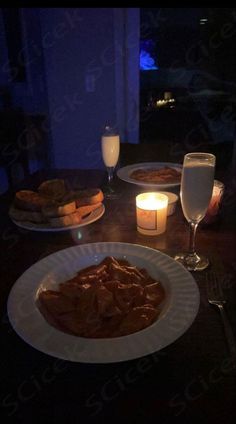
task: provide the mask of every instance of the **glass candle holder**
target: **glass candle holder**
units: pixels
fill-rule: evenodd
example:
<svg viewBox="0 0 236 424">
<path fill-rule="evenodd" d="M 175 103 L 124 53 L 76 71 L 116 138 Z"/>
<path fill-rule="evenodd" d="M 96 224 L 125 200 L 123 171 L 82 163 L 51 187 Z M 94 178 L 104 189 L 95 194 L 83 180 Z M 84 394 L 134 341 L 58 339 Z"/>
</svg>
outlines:
<svg viewBox="0 0 236 424">
<path fill-rule="evenodd" d="M 136 198 L 136 208 L 137 226 L 137 230 L 141 233 L 147 235 L 156 235 L 164 233 L 166 229 L 168 198 L 166 195 L 156 192 L 152 192 L 150 193 L 145 193 L 139 194 Z"/>
<path fill-rule="evenodd" d="M 214 180 L 214 184 L 213 188 L 212 195 L 206 214 L 202 222 L 204 224 L 209 224 L 213 223 L 217 221 L 219 217 L 219 214 L 225 187 L 223 183 L 217 180 Z"/>
</svg>

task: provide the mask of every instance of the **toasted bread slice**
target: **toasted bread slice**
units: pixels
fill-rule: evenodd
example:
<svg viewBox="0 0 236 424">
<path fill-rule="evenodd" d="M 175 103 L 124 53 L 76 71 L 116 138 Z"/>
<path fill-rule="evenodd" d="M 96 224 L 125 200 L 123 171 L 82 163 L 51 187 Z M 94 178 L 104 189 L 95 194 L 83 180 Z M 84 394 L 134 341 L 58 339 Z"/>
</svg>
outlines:
<svg viewBox="0 0 236 424">
<path fill-rule="evenodd" d="M 68 215 L 74 213 L 76 210 L 76 206 L 75 201 L 71 201 L 73 202 L 64 203 L 60 204 L 59 203 L 49 204 L 42 208 L 42 212 L 45 217 L 49 218 L 60 217 Z"/>
<path fill-rule="evenodd" d="M 20 190 L 22 191 L 18 191 L 15 195 L 14 202 L 15 207 L 22 210 L 29 211 L 36 211 L 40 212 L 43 206 L 46 206 L 49 200 L 38 193 L 30 190 Z"/>
<path fill-rule="evenodd" d="M 82 218 L 89 214 L 90 213 L 94 210 L 100 207 L 102 203 L 100 201 L 99 203 L 88 205 L 81 206 L 76 209 L 77 213 L 79 213 Z"/>
<path fill-rule="evenodd" d="M 51 199 L 52 200 L 58 200 L 63 199 L 66 193 L 65 181 L 62 179 L 53 179 L 51 180 L 47 180 L 40 184 L 38 188 L 38 192 L 43 196 Z"/>
<path fill-rule="evenodd" d="M 30 211 L 26 211 L 18 209 L 13 206 L 12 206 L 9 211 L 10 218 L 16 221 L 27 221 L 35 223 L 42 223 L 47 221 L 41 212 Z"/>
<path fill-rule="evenodd" d="M 79 224 L 81 223 L 82 217 L 79 213 L 78 211 L 75 212 L 71 214 L 59 217 L 49 218 L 49 221 L 52 227 L 64 227 Z"/>
<path fill-rule="evenodd" d="M 74 195 L 74 200 L 76 201 L 76 205 L 77 207 L 90 205 L 97 204 L 102 202 L 104 198 L 103 192 L 98 188 L 93 188 L 84 190 L 74 192 L 73 197 Z"/>
</svg>

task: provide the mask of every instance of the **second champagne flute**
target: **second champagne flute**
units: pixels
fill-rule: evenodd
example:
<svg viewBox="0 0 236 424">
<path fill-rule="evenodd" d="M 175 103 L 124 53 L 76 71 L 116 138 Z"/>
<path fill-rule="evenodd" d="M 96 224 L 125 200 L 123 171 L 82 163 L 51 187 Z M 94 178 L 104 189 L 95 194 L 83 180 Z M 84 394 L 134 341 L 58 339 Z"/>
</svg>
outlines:
<svg viewBox="0 0 236 424">
<path fill-rule="evenodd" d="M 205 216 L 212 194 L 214 181 L 215 161 L 215 155 L 208 153 L 189 153 L 185 155 L 182 172 L 180 195 L 183 213 L 190 226 L 190 230 L 189 251 L 186 253 L 181 253 L 175 256 L 175 259 L 183 264 L 189 271 L 200 271 L 205 269 L 209 264 L 209 259 L 196 253 L 195 246 L 195 237 L 197 228 L 199 223 Z"/>
<path fill-rule="evenodd" d="M 101 141 L 102 155 L 103 161 L 107 169 L 108 177 L 108 184 L 105 190 L 105 197 L 114 197 L 115 193 L 114 189 L 112 187 L 112 183 L 114 176 L 114 169 L 118 162 L 120 150 L 120 138 L 118 133 L 112 127 L 106 126 Z"/>
</svg>

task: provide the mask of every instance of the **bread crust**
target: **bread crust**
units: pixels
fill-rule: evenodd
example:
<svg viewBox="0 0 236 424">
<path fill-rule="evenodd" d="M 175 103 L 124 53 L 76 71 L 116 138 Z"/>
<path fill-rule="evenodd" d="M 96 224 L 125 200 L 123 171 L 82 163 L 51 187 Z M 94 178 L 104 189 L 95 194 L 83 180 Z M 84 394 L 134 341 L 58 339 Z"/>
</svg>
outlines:
<svg viewBox="0 0 236 424">
<path fill-rule="evenodd" d="M 76 225 L 81 223 L 82 217 L 78 211 L 77 211 L 73 213 L 72 214 L 54 218 L 49 218 L 49 221 L 52 227 L 63 227 L 72 225 Z"/>
<path fill-rule="evenodd" d="M 41 183 L 38 188 L 38 192 L 43 196 L 51 199 L 52 200 L 61 200 L 66 195 L 66 191 L 65 182 L 63 179 L 53 179 L 51 180 L 47 180 Z"/>
<path fill-rule="evenodd" d="M 81 206 L 77 208 L 77 212 L 81 215 L 82 218 L 89 214 L 90 213 L 94 210 L 95 210 L 100 207 L 102 203 L 100 202 L 98 203 L 89 205 Z"/>
<path fill-rule="evenodd" d="M 21 210 L 28 211 L 32 211 L 41 212 L 42 207 L 46 206 L 47 202 L 48 204 L 48 199 L 47 199 L 38 193 L 30 190 L 20 190 L 22 191 L 18 191 L 15 195 L 14 202 L 15 207 Z"/>
<path fill-rule="evenodd" d="M 53 204 L 49 204 L 42 208 L 42 212 L 45 217 L 47 218 L 51 218 L 65 216 L 74 213 L 76 210 L 76 205 L 75 201 L 72 201 L 72 202 L 61 204 L 56 204 L 58 203 Z"/>
<path fill-rule="evenodd" d="M 93 188 L 91 189 L 83 190 L 76 192 L 74 192 L 74 196 L 73 194 L 76 204 L 77 208 L 81 206 L 85 206 L 90 205 L 97 204 L 102 202 L 104 198 L 103 192 L 98 188 Z"/>
</svg>

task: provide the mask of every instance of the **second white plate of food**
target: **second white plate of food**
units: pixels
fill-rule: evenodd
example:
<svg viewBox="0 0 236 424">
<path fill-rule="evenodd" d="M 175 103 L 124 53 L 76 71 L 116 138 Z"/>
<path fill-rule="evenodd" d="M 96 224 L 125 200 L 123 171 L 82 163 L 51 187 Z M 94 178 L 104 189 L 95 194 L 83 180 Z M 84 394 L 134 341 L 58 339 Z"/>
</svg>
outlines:
<svg viewBox="0 0 236 424">
<path fill-rule="evenodd" d="M 138 180 L 132 177 L 132 173 L 138 171 L 142 172 L 142 171 L 146 172 L 150 170 L 155 170 L 159 171 L 165 168 L 169 168 L 175 172 L 176 171 L 181 174 L 182 170 L 182 165 L 180 164 L 169 162 L 145 162 L 143 163 L 139 163 L 126 166 L 121 168 L 117 172 L 117 176 L 122 180 L 134 184 L 145 187 L 153 187 L 157 189 L 161 189 L 174 187 L 180 185 L 180 176 L 171 182 L 163 181 L 158 183 L 156 182 L 150 182 Z"/>
<path fill-rule="evenodd" d="M 30 345 L 40 351 L 55 357 L 71 361 L 86 363 L 107 363 L 125 361 L 141 357 L 156 352 L 175 341 L 186 332 L 196 317 L 199 306 L 199 290 L 192 275 L 181 265 L 165 254 L 147 247 L 126 243 L 119 243 L 106 242 L 80 245 L 65 249 L 50 255 L 33 265 L 17 280 L 10 293 L 8 300 L 8 314 L 10 322 L 18 335 Z M 95 339 L 80 337 L 64 333 L 49 325 L 40 312 L 36 305 L 37 293 L 46 282 L 48 288 L 55 288 L 55 284 L 65 281 L 74 276 L 77 271 L 90 265 L 97 264 L 107 256 L 128 260 L 131 264 L 141 268 L 145 268 L 152 277 L 160 281 L 166 291 L 166 299 L 159 317 L 152 325 L 140 331 L 121 337 Z"/>
<path fill-rule="evenodd" d="M 28 221 L 17 221 L 11 218 L 15 225 L 16 225 L 21 228 L 28 230 L 40 232 L 57 232 L 71 230 L 85 226 L 90 224 L 96 221 L 102 217 L 105 211 L 105 207 L 102 203 L 98 208 L 89 213 L 90 214 L 83 218 L 79 224 L 67 226 L 59 227 L 53 227 L 48 223 L 35 223 Z"/>
</svg>

